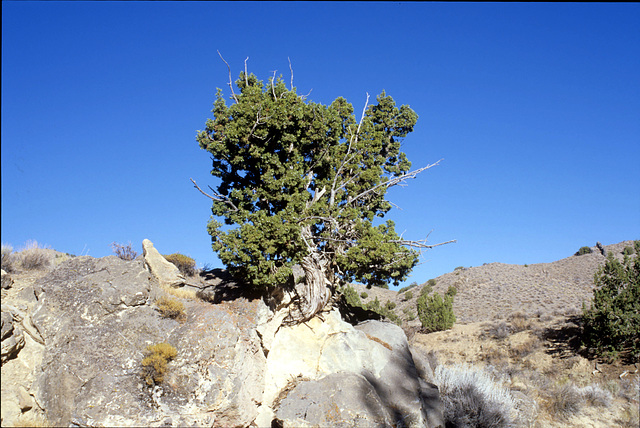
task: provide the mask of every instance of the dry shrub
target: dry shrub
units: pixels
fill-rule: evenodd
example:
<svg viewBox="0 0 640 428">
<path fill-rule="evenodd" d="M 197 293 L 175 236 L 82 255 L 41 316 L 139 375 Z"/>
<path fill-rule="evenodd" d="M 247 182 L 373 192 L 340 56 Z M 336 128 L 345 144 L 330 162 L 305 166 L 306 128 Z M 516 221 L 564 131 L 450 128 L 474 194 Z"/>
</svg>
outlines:
<svg viewBox="0 0 640 428">
<path fill-rule="evenodd" d="M 41 245 L 36 240 L 31 240 L 26 243 L 24 248 L 20 253 L 20 264 L 23 270 L 40 270 L 49 267 L 52 258 L 45 252 L 46 247 Z"/>
<path fill-rule="evenodd" d="M 142 361 L 143 370 L 142 371 L 142 376 L 146 383 L 150 385 L 161 383 L 164 379 L 167 369 L 167 365 L 177 354 L 176 348 L 167 343 L 160 343 L 158 344 L 148 346 L 146 352 L 147 356 Z"/>
<path fill-rule="evenodd" d="M 175 299 L 170 298 L 166 296 L 162 296 L 155 302 L 158 309 L 163 317 L 167 318 L 178 319 L 185 319 L 185 314 L 184 307 L 183 303 Z"/>
<path fill-rule="evenodd" d="M 15 256 L 13 253 L 13 247 L 8 244 L 2 244 L 1 249 L 1 259 L 0 266 L 1 264 L 1 269 L 8 273 L 15 272 L 15 268 L 14 264 L 15 260 Z"/>
<path fill-rule="evenodd" d="M 136 251 L 133 248 L 131 242 L 126 245 L 113 242 L 111 245 L 111 247 L 116 256 L 123 260 L 128 261 L 135 260 L 138 255 Z"/>
<path fill-rule="evenodd" d="M 514 422 L 513 417 L 516 412 L 514 399 L 509 390 L 498 383 L 486 371 L 467 366 L 445 366 L 439 365 L 434 372 L 435 382 L 440 387 L 440 395 L 444 406 L 443 415 L 446 426 L 467 427 L 511 427 Z"/>
<path fill-rule="evenodd" d="M 521 358 L 527 356 L 535 351 L 540 348 L 541 342 L 536 336 L 526 341 L 513 347 L 509 350 L 512 358 Z"/>
<path fill-rule="evenodd" d="M 613 400 L 613 395 L 607 390 L 603 388 L 596 384 L 592 384 L 581 388 L 579 390 L 587 404 L 593 407 L 609 407 Z"/>
<path fill-rule="evenodd" d="M 190 299 L 192 300 L 197 299 L 196 290 L 189 288 L 183 287 L 179 288 L 167 287 L 163 287 L 163 290 L 172 295 L 178 298 L 186 299 Z"/>
<path fill-rule="evenodd" d="M 195 275 L 196 271 L 196 264 L 194 259 L 185 255 L 178 253 L 168 255 L 164 255 L 165 259 L 176 266 L 183 275 L 187 276 L 191 276 Z"/>
<path fill-rule="evenodd" d="M 500 321 L 499 323 L 495 323 L 490 325 L 485 331 L 486 334 L 495 339 L 504 339 L 509 336 L 512 332 L 510 326 L 504 321 Z"/>
<path fill-rule="evenodd" d="M 511 330 L 514 334 L 519 332 L 524 331 L 530 328 L 531 324 L 526 315 L 520 312 L 516 312 L 511 314 L 508 319 L 511 326 Z"/>
<path fill-rule="evenodd" d="M 549 390 L 546 403 L 548 408 L 548 413 L 552 415 L 556 415 L 562 418 L 568 418 L 580 412 L 585 400 L 579 389 L 573 383 L 566 383 Z"/>
</svg>

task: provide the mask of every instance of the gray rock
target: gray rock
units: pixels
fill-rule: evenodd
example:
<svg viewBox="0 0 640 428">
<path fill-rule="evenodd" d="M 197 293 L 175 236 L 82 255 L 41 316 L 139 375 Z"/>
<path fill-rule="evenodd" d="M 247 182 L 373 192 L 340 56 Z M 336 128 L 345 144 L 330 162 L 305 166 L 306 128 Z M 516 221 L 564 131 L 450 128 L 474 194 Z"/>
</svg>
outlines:
<svg viewBox="0 0 640 428">
<path fill-rule="evenodd" d="M 395 426 L 394 417 L 388 410 L 375 389 L 365 377 L 351 373 L 335 373 L 316 381 L 302 381 L 293 388 L 280 403 L 276 412 L 276 420 L 284 427 L 326 426 L 337 427 L 390 427 Z"/>
<path fill-rule="evenodd" d="M 1 311 L 1 344 L 0 359 L 2 364 L 11 359 L 16 358 L 18 354 L 25 344 L 24 334 L 22 328 L 14 323 L 14 315 L 8 311 Z"/>
<path fill-rule="evenodd" d="M 168 261 L 159 253 L 150 240 L 144 239 L 142 243 L 144 260 L 146 265 L 153 276 L 157 279 L 161 286 L 168 287 L 182 287 L 185 283 L 185 279 L 176 266 Z"/>
<path fill-rule="evenodd" d="M 12 287 L 14 282 L 12 278 L 8 273 L 3 270 L 1 270 L 1 288 L 4 289 L 8 289 Z"/>
</svg>

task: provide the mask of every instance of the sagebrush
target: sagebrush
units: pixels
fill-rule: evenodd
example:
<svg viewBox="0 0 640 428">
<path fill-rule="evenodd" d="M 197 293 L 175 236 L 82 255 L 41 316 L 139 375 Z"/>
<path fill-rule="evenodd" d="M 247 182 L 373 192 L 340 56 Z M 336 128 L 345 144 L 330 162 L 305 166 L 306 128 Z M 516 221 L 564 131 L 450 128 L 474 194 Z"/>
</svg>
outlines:
<svg viewBox="0 0 640 428">
<path fill-rule="evenodd" d="M 175 265 L 180 271 L 183 275 L 187 276 L 191 276 L 195 275 L 196 271 L 196 263 L 194 259 L 190 257 L 183 254 L 177 253 L 167 255 L 163 255 L 165 259 Z"/>
<path fill-rule="evenodd" d="M 167 363 L 177 356 L 177 349 L 168 343 L 160 343 L 158 344 L 147 346 L 146 352 L 147 356 L 142 361 L 142 377 L 148 385 L 154 385 L 162 382 L 167 371 Z"/>
<path fill-rule="evenodd" d="M 111 247 L 116 256 L 123 260 L 128 261 L 135 260 L 138 254 L 133 248 L 131 242 L 126 245 L 113 242 L 111 245 Z"/>
</svg>

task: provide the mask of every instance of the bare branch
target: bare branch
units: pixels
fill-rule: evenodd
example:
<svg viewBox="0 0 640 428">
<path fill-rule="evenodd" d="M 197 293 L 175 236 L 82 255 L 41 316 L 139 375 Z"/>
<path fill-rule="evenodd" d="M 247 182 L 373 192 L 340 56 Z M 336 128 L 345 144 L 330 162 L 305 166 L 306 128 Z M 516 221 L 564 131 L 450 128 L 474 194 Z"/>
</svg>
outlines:
<svg viewBox="0 0 640 428">
<path fill-rule="evenodd" d="M 426 239 L 422 240 L 412 241 L 414 240 L 406 240 L 392 240 L 389 242 L 397 243 L 406 246 L 417 248 L 426 249 L 430 249 L 439 246 L 451 243 L 457 242 L 457 240 L 451 240 L 444 242 L 436 244 L 426 244 Z"/>
<path fill-rule="evenodd" d="M 217 51 L 220 57 L 227 66 L 228 67 L 229 75 L 229 86 L 231 90 L 232 94 L 232 96 L 237 104 L 239 102 L 237 97 L 233 89 L 232 78 L 231 73 L 231 69 L 227 61 L 223 58 L 219 50 Z"/>
<path fill-rule="evenodd" d="M 247 56 L 244 62 L 245 70 L 245 82 L 248 87 L 248 77 L 247 66 L 247 62 L 249 58 L 248 56 Z"/>
<path fill-rule="evenodd" d="M 228 205 L 234 211 L 238 211 L 238 209 L 229 198 L 219 194 L 212 189 L 210 188 L 213 192 L 215 196 L 212 196 L 203 191 L 191 177 L 190 179 L 191 181 L 197 189 L 198 190 L 204 195 L 212 200 L 216 202 L 222 202 Z"/>
<path fill-rule="evenodd" d="M 291 74 L 291 79 L 290 90 L 293 91 L 293 71 L 291 63 L 289 56 L 288 58 L 289 66 Z"/>
<path fill-rule="evenodd" d="M 277 100 L 277 97 L 275 91 L 275 75 L 277 71 L 278 70 L 274 70 L 273 72 L 273 76 L 271 80 L 272 91 L 274 99 L 275 100 Z"/>
<path fill-rule="evenodd" d="M 393 186 L 402 184 L 406 180 L 414 178 L 420 173 L 430 168 L 439 164 L 442 159 L 434 163 L 418 169 L 401 175 L 402 176 L 395 177 L 385 182 L 379 184 L 362 192 L 353 198 L 349 198 L 348 202 L 351 203 L 360 199 L 372 192 L 373 192 L 380 188 L 384 187 L 388 188 Z"/>
</svg>

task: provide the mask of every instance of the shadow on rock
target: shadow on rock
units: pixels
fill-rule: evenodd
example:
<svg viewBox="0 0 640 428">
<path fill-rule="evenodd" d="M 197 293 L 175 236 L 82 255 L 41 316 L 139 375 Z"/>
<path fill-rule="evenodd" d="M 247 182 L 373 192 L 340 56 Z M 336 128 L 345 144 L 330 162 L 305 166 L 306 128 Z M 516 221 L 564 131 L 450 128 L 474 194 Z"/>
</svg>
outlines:
<svg viewBox="0 0 640 428">
<path fill-rule="evenodd" d="M 203 300 L 207 301 L 214 304 L 218 304 L 224 301 L 232 301 L 243 298 L 248 300 L 252 300 L 261 298 L 262 294 L 249 285 L 244 283 L 239 282 L 227 271 L 223 269 L 217 268 L 212 270 L 203 271 L 200 275 L 204 282 L 203 287 L 197 292 L 197 296 Z"/>
</svg>

